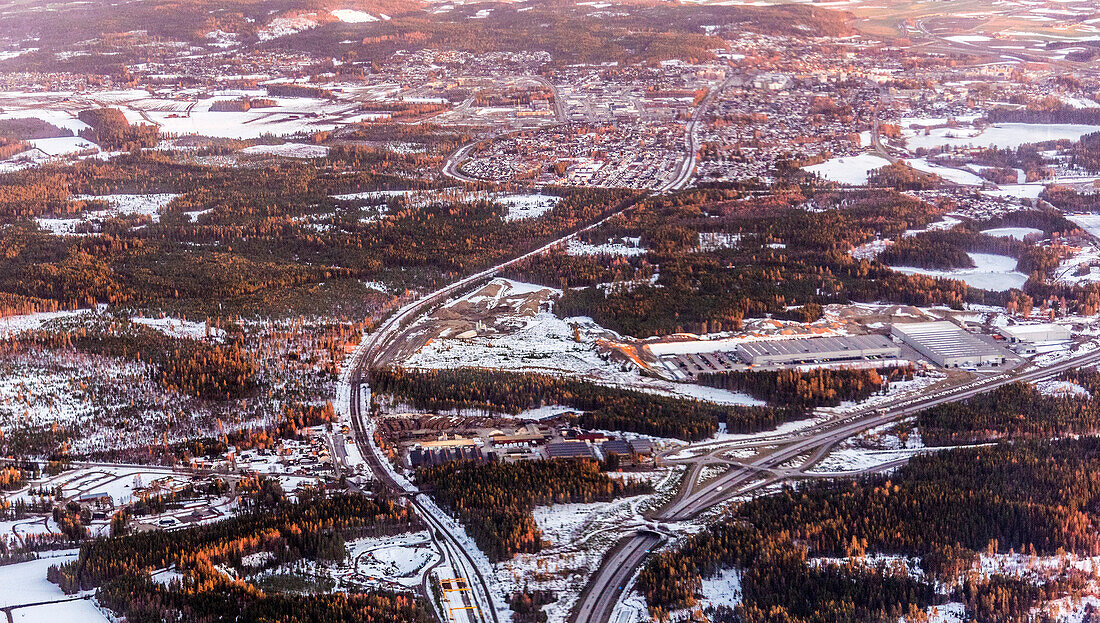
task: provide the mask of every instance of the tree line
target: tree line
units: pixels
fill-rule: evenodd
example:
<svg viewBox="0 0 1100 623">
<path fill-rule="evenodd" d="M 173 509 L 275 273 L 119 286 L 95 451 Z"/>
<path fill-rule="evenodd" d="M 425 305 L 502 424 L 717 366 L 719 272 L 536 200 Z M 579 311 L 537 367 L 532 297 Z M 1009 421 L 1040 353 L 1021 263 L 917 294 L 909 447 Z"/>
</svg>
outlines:
<svg viewBox="0 0 1100 623">
<path fill-rule="evenodd" d="M 747 393 L 770 404 L 782 404 L 789 407 L 806 410 L 821 406 L 835 406 L 845 401 L 861 402 L 873 394 L 887 389 L 891 380 L 907 380 L 913 377 L 912 367 L 890 367 L 881 369 L 821 369 L 805 370 L 791 369 L 771 371 L 730 371 L 700 374 L 696 381 L 703 385 Z"/>
<path fill-rule="evenodd" d="M 581 411 L 573 417 L 576 423 L 585 428 L 627 431 L 681 439 L 698 440 L 714 436 L 721 421 L 733 432 L 752 432 L 769 428 L 801 416 L 803 411 L 794 409 L 721 405 L 633 390 L 603 386 L 589 381 L 531 373 L 518 373 L 472 368 L 453 370 L 415 370 L 389 368 L 371 371 L 370 385 L 377 395 L 391 395 L 408 401 L 418 408 L 430 410 L 461 409 L 481 409 L 499 413 L 516 414 L 528 409 L 551 405 L 563 405 Z"/>
</svg>

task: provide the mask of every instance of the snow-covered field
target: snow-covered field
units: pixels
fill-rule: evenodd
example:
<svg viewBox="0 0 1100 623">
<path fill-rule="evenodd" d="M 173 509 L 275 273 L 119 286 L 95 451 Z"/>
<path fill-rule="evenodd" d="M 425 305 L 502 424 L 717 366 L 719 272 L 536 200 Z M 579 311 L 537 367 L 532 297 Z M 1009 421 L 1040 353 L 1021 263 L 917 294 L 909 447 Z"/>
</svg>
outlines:
<svg viewBox="0 0 1100 623">
<path fill-rule="evenodd" d="M 945 166 L 930 162 L 922 158 L 908 160 L 907 162 L 911 167 L 919 171 L 937 175 L 942 178 L 960 185 L 973 186 L 980 186 L 984 184 L 985 180 L 971 172 L 960 169 Z"/>
<path fill-rule="evenodd" d="M 943 270 L 898 266 L 891 266 L 893 270 L 907 274 L 919 274 L 928 276 L 960 280 L 975 288 L 1000 292 L 1022 287 L 1027 280 L 1027 275 L 1016 271 L 1017 260 L 1007 256 L 983 253 L 968 253 L 976 265 L 974 268 Z"/>
<path fill-rule="evenodd" d="M 255 145 L 243 149 L 240 153 L 247 155 L 266 155 L 302 159 L 321 158 L 327 155 L 329 151 L 328 146 L 297 143 L 286 143 L 278 145 Z"/>
<path fill-rule="evenodd" d="M 1100 236 L 1100 215 L 1096 214 L 1067 214 L 1067 219 L 1073 222 L 1095 236 Z"/>
<path fill-rule="evenodd" d="M 331 14 L 339 20 L 346 23 L 363 23 L 376 22 L 382 19 L 389 19 L 384 15 L 377 17 L 373 15 L 359 10 L 349 9 L 338 9 L 331 11 Z"/>
<path fill-rule="evenodd" d="M 28 142 L 48 156 L 54 157 L 77 153 L 92 150 L 99 150 L 98 146 L 90 141 L 79 137 L 56 137 L 54 138 L 33 139 Z"/>
<path fill-rule="evenodd" d="M 999 197 L 1007 199 L 1037 199 L 1046 186 L 1043 184 L 1033 184 L 1012 184 L 1002 185 L 995 189 L 982 191 L 983 194 L 994 197 Z"/>
<path fill-rule="evenodd" d="M 5 106 L 3 111 L 0 111 L 0 119 L 17 119 L 36 118 L 62 129 L 71 131 L 74 135 L 91 127 L 78 119 L 73 111 L 39 108 L 25 109 L 12 109 Z"/>
<path fill-rule="evenodd" d="M 971 128 L 934 128 L 927 136 L 923 132 L 907 132 L 907 146 L 911 149 L 923 148 L 932 149 L 943 146 L 958 147 L 988 147 L 1015 148 L 1024 144 L 1058 140 L 1062 139 L 1077 140 L 1083 135 L 1100 131 L 1100 126 L 1073 124 L 1039 124 L 1006 123 L 990 125 L 982 130 Z"/>
<path fill-rule="evenodd" d="M 1000 227 L 981 231 L 980 233 L 995 237 L 1002 237 L 1013 238 L 1017 240 L 1022 240 L 1029 235 L 1042 235 L 1042 230 L 1028 227 Z"/>
<path fill-rule="evenodd" d="M 860 154 L 856 156 L 837 157 L 819 164 L 803 167 L 806 171 L 820 175 L 827 180 L 850 185 L 861 185 L 867 183 L 869 173 L 873 170 L 888 165 L 889 161 L 879 156 L 871 154 Z"/>
<path fill-rule="evenodd" d="M 36 330 L 49 321 L 61 318 L 67 318 L 87 313 L 83 309 L 74 311 L 44 312 L 4 317 L 0 317 L 0 339 L 11 337 L 19 333 Z"/>
<path fill-rule="evenodd" d="M 494 199 L 509 209 L 504 221 L 512 221 L 539 217 L 549 211 L 561 201 L 561 197 L 553 195 L 533 194 L 521 194 L 515 195 L 506 194 L 494 196 Z"/>
<path fill-rule="evenodd" d="M 106 623 L 109 619 L 88 599 L 69 600 L 73 597 L 65 596 L 58 586 L 47 581 L 46 576 L 49 567 L 76 559 L 76 551 L 63 553 L 59 552 L 57 556 L 26 562 L 0 566 L 0 607 L 12 607 L 12 620 L 39 623 L 54 623 L 62 621 L 69 623 Z M 24 608 L 18 606 L 41 603 L 46 604 Z"/>
<path fill-rule="evenodd" d="M 160 193 L 156 194 L 124 194 L 102 195 L 80 195 L 72 197 L 73 200 L 90 201 L 101 201 L 107 203 L 110 207 L 106 210 L 89 213 L 89 216 L 111 216 L 131 214 L 145 215 L 149 216 L 156 222 L 159 218 L 159 212 L 178 195 L 170 193 Z"/>
<path fill-rule="evenodd" d="M 833 451 L 814 467 L 810 473 L 823 474 L 855 472 L 869 470 L 893 461 L 910 458 L 914 453 L 923 450 L 868 450 L 856 448 L 842 448 Z"/>
<path fill-rule="evenodd" d="M 604 359 L 597 351 L 597 343 L 609 333 L 588 317 L 558 318 L 548 310 L 525 315 L 513 312 L 502 314 L 498 326 L 507 326 L 505 333 L 485 332 L 475 337 L 440 337 L 429 342 L 404 363 L 408 368 L 451 369 L 461 367 L 487 367 L 504 370 L 529 371 L 583 377 L 605 384 L 686 397 L 704 399 L 725 404 L 762 404 L 745 394 L 695 385 L 669 382 L 642 376 L 635 368 Z M 507 289 L 498 290 L 493 298 L 477 293 L 462 297 L 459 301 L 495 306 L 511 305 L 514 297 L 526 291 L 552 290 L 544 287 L 498 279 L 490 284 L 507 284 Z"/>
<path fill-rule="evenodd" d="M 69 599 L 71 600 L 16 609 L 12 611 L 12 623 L 56 623 L 64 621 L 66 623 L 106 623 L 110 620 L 95 605 L 90 599 Z"/>
<path fill-rule="evenodd" d="M 640 238 L 625 239 L 617 241 L 611 240 L 601 244 L 594 244 L 583 242 L 574 238 L 567 241 L 566 252 L 571 255 L 600 255 L 639 256 L 646 253 L 646 249 L 640 246 Z"/>
<path fill-rule="evenodd" d="M 135 323 L 144 325 L 174 337 L 194 339 L 200 340 L 224 336 L 224 330 L 210 326 L 206 321 L 200 322 L 171 317 L 154 318 L 134 317 L 130 320 Z"/>
<path fill-rule="evenodd" d="M 153 222 L 159 221 L 161 210 L 179 195 L 168 193 L 152 194 L 77 195 L 70 198 L 75 201 L 99 201 L 109 205 L 105 210 L 89 210 L 76 217 L 57 218 L 39 217 L 35 219 L 39 227 L 58 235 L 74 235 L 79 224 L 94 223 L 109 218 L 130 215 L 148 216 Z"/>
</svg>

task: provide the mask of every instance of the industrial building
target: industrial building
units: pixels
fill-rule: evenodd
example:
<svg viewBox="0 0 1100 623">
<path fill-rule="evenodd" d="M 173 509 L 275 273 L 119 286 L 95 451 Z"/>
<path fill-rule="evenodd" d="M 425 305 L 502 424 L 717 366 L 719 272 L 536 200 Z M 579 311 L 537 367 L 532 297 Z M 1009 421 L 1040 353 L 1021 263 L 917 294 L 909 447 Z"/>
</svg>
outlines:
<svg viewBox="0 0 1100 623">
<path fill-rule="evenodd" d="M 548 443 L 546 448 L 548 457 L 552 459 L 567 458 L 593 458 L 594 456 L 591 448 L 585 441 L 560 441 Z"/>
<path fill-rule="evenodd" d="M 893 325 L 891 330 L 892 334 L 937 365 L 946 368 L 969 368 L 983 366 L 1002 366 L 1006 356 L 996 346 L 981 339 L 949 321 L 934 321 L 932 322 L 902 323 Z"/>
<path fill-rule="evenodd" d="M 997 334 L 1004 338 L 1012 350 L 1020 354 L 1037 354 L 1039 345 L 1068 341 L 1072 337 L 1069 328 L 1064 326 L 1053 324 L 1031 324 L 1027 325 L 1014 325 L 997 328 Z"/>
<path fill-rule="evenodd" d="M 738 344 L 736 350 L 738 357 L 745 363 L 756 366 L 841 362 L 874 359 L 896 359 L 900 357 L 900 348 L 882 335 L 861 335 L 859 336 L 825 337 L 750 342 Z"/>
</svg>

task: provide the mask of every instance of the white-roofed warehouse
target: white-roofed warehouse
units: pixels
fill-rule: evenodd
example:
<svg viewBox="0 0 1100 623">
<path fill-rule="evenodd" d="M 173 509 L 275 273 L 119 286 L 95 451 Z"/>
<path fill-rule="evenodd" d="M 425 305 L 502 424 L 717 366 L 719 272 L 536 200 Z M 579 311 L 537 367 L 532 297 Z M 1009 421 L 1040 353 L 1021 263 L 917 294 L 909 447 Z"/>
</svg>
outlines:
<svg viewBox="0 0 1100 623">
<path fill-rule="evenodd" d="M 1071 339 L 1071 333 L 1069 327 L 1053 324 L 1035 324 L 1019 325 L 1000 326 L 996 331 L 1009 342 L 1029 342 L 1034 343 L 1064 341 Z"/>
<path fill-rule="evenodd" d="M 994 345 L 979 338 L 949 321 L 936 321 L 932 322 L 900 323 L 892 326 L 891 333 L 937 365 L 946 368 L 989 366 L 1001 366 L 1005 360 L 1005 354 Z"/>
<path fill-rule="evenodd" d="M 753 365 L 774 365 L 856 361 L 870 358 L 895 359 L 900 356 L 900 348 L 883 335 L 865 335 L 758 341 L 738 344 L 736 349 L 738 357 L 746 363 Z"/>
</svg>

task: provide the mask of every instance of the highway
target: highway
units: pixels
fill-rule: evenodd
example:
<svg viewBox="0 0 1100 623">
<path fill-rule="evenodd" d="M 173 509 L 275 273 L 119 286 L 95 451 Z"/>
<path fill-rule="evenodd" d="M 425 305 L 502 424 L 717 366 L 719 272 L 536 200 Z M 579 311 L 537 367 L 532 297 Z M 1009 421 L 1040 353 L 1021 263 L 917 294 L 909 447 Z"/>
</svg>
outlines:
<svg viewBox="0 0 1100 623">
<path fill-rule="evenodd" d="M 464 278 L 424 295 L 400 308 L 364 339 L 352 355 L 341 381 L 347 388 L 350 424 L 355 442 L 379 484 L 409 500 L 433 532 L 443 535 L 439 542 L 441 550 L 454 572 L 466 574 L 477 609 L 465 612 L 470 621 L 485 623 L 499 623 L 489 580 L 481 573 L 474 559 L 481 553 L 471 553 L 466 542 L 453 534 L 461 528 L 446 523 L 432 512 L 433 502 L 422 496 L 412 484 L 398 481 L 389 467 L 385 465 L 373 440 L 367 416 L 363 411 L 363 390 L 370 392 L 363 375 L 369 368 L 385 365 L 391 345 L 414 320 L 445 300 L 494 276 L 507 267 L 548 251 L 628 210 L 633 206 L 628 206 L 593 223 L 558 238 L 522 255 Z"/>
<path fill-rule="evenodd" d="M 470 183 L 477 183 L 483 181 L 476 178 L 471 177 L 461 172 L 459 164 L 465 160 L 470 152 L 480 141 L 475 141 L 460 148 L 450 155 L 444 163 L 442 167 L 442 173 L 446 176 L 461 182 Z"/>
<path fill-rule="evenodd" d="M 795 474 L 799 475 L 836 443 L 865 430 L 886 424 L 936 405 L 965 399 L 1015 381 L 1035 381 L 1051 378 L 1067 370 L 1100 362 L 1100 350 L 1082 354 L 1042 368 L 1025 368 L 978 379 L 952 387 L 940 389 L 929 395 L 901 398 L 895 403 L 871 410 L 864 410 L 799 431 L 789 436 L 784 444 L 772 438 L 769 443 L 781 446 L 751 463 L 740 465 L 694 491 L 694 481 L 700 471 L 696 465 L 690 469 L 678 495 L 652 517 L 656 521 L 673 522 L 691 519 L 707 509 L 748 491 L 781 480 L 782 476 L 760 479 L 762 475 L 801 455 L 814 453 Z M 654 545 L 652 538 L 643 534 L 633 534 L 622 539 L 593 575 L 570 620 L 574 623 L 602 623 L 609 621 L 623 589 Z M 719 441 L 688 445 L 680 450 L 704 448 L 712 455 L 724 447 Z M 889 462 L 890 467 L 902 464 L 902 460 Z"/>
<path fill-rule="evenodd" d="M 718 93 L 727 87 L 732 79 L 728 79 L 719 86 L 710 90 L 694 111 L 691 119 L 685 128 L 685 155 L 678 168 L 675 177 L 666 184 L 658 189 L 658 192 L 668 192 L 684 188 L 690 181 L 694 175 L 699 150 L 697 130 L 705 112 L 716 95 Z"/>
</svg>

